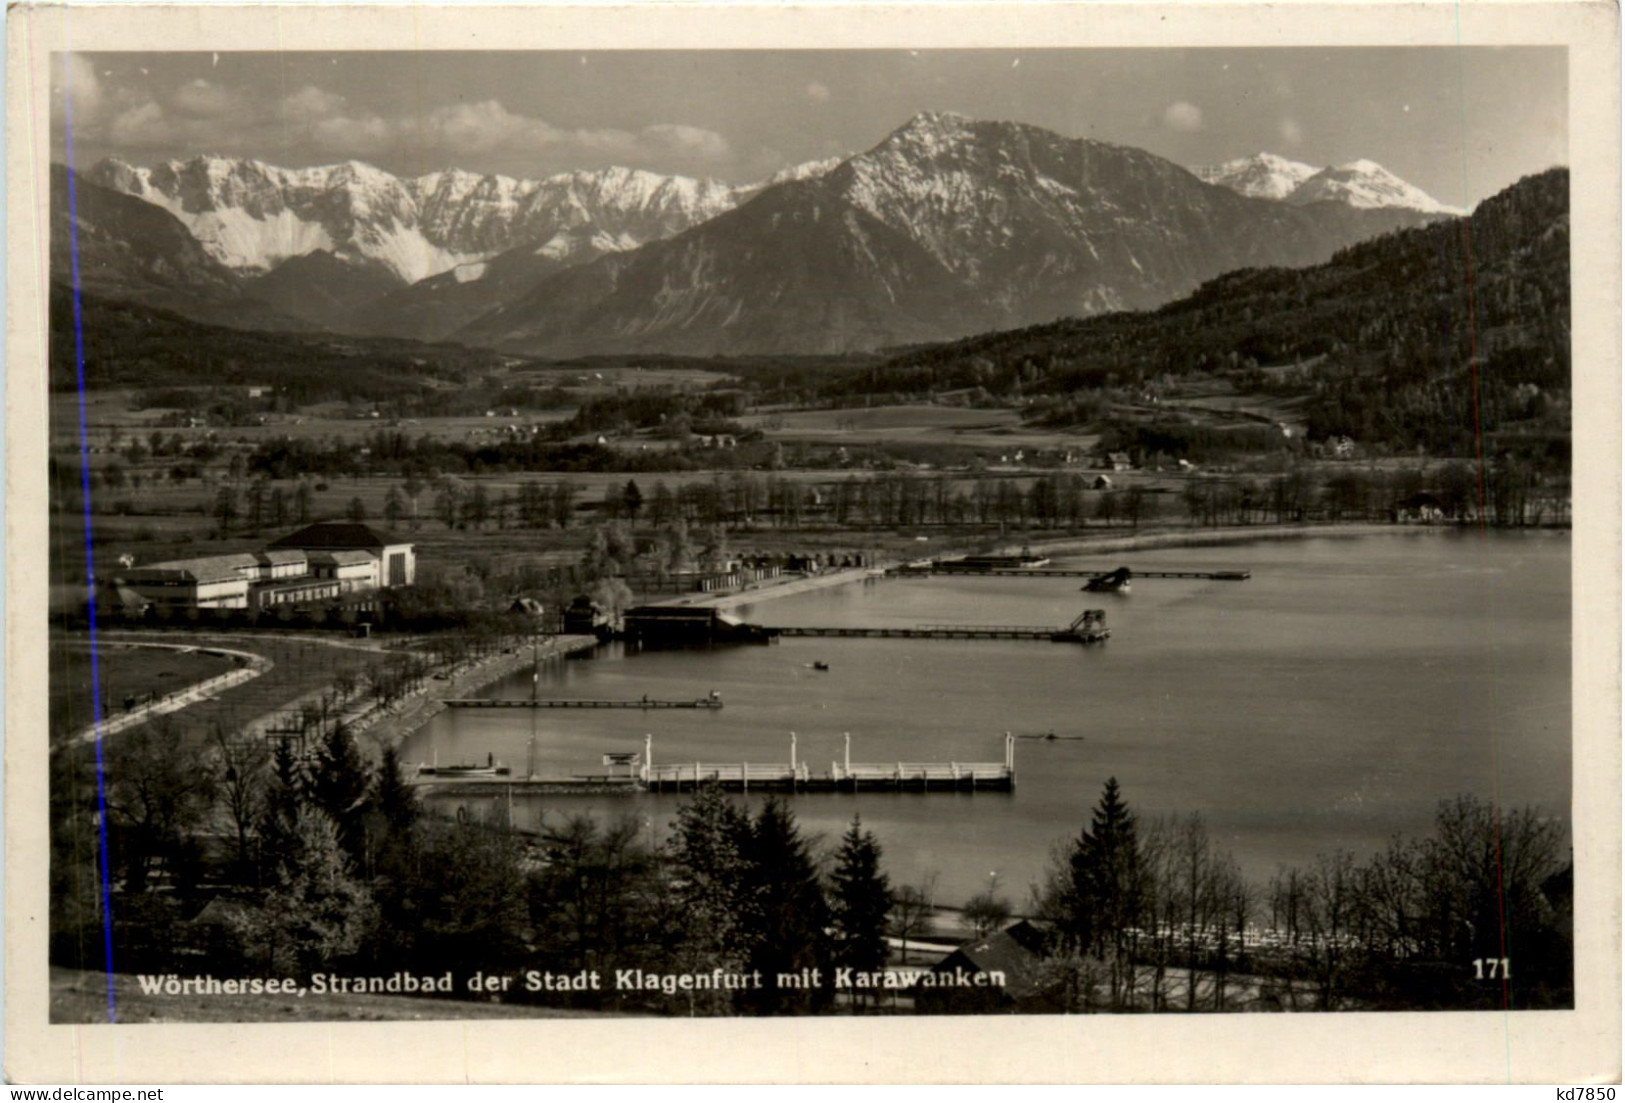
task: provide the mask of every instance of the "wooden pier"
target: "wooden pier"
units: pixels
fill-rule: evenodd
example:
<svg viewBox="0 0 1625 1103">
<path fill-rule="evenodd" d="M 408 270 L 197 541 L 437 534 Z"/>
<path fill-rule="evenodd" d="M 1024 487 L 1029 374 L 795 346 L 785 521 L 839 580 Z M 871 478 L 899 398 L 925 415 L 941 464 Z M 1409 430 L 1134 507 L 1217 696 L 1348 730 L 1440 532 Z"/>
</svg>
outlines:
<svg viewBox="0 0 1625 1103">
<path fill-rule="evenodd" d="M 981 577 L 1016 578 L 1104 578 L 1110 573 L 1092 569 L 1039 569 L 1003 568 L 994 569 L 958 568 L 950 563 L 934 563 L 929 571 L 899 572 L 921 574 L 926 573 Z M 1147 571 L 1133 570 L 1132 578 L 1213 580 L 1226 581 L 1244 581 L 1251 579 L 1251 572 L 1246 570 L 1200 571 Z"/>
<path fill-rule="evenodd" d="M 594 709 L 722 709 L 723 703 L 719 696 L 686 700 L 662 700 L 652 699 L 630 700 L 566 699 L 443 699 L 442 703 L 449 708 Z"/>
<path fill-rule="evenodd" d="M 643 736 L 643 757 L 638 776 L 642 787 L 653 793 L 690 793 L 701 786 L 716 785 L 731 793 L 749 793 L 753 788 L 766 793 L 859 793 L 863 791 L 891 791 L 895 793 L 1010 793 L 1016 789 L 1016 736 L 1004 732 L 1004 762 L 852 762 L 850 733 L 843 734 L 842 761 L 829 763 L 829 773 L 817 773 L 805 762 L 796 761 L 796 733 L 790 732 L 790 762 L 676 762 L 655 764 L 653 736 Z"/>
<path fill-rule="evenodd" d="M 799 794 L 871 791 L 909 793 L 976 792 L 1013 792 L 1015 784 L 1015 735 L 1004 733 L 1004 761 L 862 763 L 851 761 L 851 735 L 845 734 L 842 760 L 832 763 L 828 772 L 817 771 L 796 756 L 796 733 L 790 733 L 790 756 L 788 762 L 693 762 L 653 763 L 653 736 L 646 736 L 644 753 L 617 752 L 604 756 L 617 770 L 624 764 L 626 773 L 610 772 L 564 776 L 448 776 L 414 775 L 410 783 L 441 796 L 505 796 L 513 798 L 576 794 L 689 793 L 709 784 L 729 792 L 746 793 L 754 791 Z"/>
<path fill-rule="evenodd" d="M 699 763 L 654 766 L 643 779 L 647 791 L 685 793 L 714 783 L 725 791 L 747 793 L 752 791 L 804 793 L 873 791 L 936 792 L 1014 791 L 1014 772 L 999 763 L 913 763 L 853 764 L 849 771 L 836 762 L 829 773 L 815 773 L 805 764 Z"/>
<path fill-rule="evenodd" d="M 652 763 L 652 740 L 646 739 L 646 751 L 638 776 L 643 787 L 650 792 L 691 792 L 705 785 L 717 785 L 725 791 L 747 793 L 751 791 L 802 793 L 878 791 L 931 793 L 936 792 L 1012 792 L 1015 786 L 1014 736 L 1006 732 L 1004 762 L 921 762 L 853 763 L 850 759 L 850 734 L 846 735 L 844 760 L 832 763 L 829 773 L 815 772 L 805 761 L 797 761 L 795 733 L 791 733 L 791 760 L 785 763 L 705 762 L 658 764 Z"/>
<path fill-rule="evenodd" d="M 1087 610 L 1066 627 L 1009 625 L 926 624 L 913 627 L 845 627 L 797 626 L 775 627 L 766 630 L 776 636 L 932 639 L 1015 639 L 1090 644 L 1104 641 L 1110 634 L 1104 623 L 1104 610 Z"/>
</svg>

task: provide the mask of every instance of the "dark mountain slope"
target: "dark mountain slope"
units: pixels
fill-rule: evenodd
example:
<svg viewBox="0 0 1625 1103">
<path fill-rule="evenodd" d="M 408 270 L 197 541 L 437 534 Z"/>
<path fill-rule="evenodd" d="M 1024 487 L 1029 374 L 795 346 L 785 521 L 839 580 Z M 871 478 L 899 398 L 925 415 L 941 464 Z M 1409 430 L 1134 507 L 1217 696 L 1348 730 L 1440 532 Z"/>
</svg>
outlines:
<svg viewBox="0 0 1625 1103">
<path fill-rule="evenodd" d="M 285 260 L 267 274 L 245 279 L 244 285 L 249 292 L 279 311 L 331 330 L 343 331 L 351 329 L 351 320 L 359 309 L 400 287 L 400 280 L 385 267 L 342 259 L 325 250 L 318 250 Z M 418 336 L 413 333 L 403 333 L 398 336 Z"/>
<path fill-rule="evenodd" d="M 88 389 L 269 384 L 295 404 L 336 399 L 365 401 L 398 400 L 415 391 L 440 391 L 495 368 L 501 358 L 490 352 L 388 339 L 351 339 L 311 333 L 245 331 L 201 323 L 160 308 L 83 293 L 81 300 L 85 358 L 85 380 Z M 54 284 L 51 289 L 49 361 L 51 388 L 64 391 L 76 387 L 73 293 L 65 284 Z"/>
<path fill-rule="evenodd" d="M 830 384 L 830 392 L 920 392 L 979 386 L 996 393 L 1065 395 L 1113 384 L 1142 386 L 1161 377 L 1200 372 L 1227 374 L 1241 389 L 1311 396 L 1311 433 L 1459 451 L 1472 448 L 1474 374 L 1484 430 L 1492 432 L 1521 421 L 1561 426 L 1570 382 L 1568 172 L 1557 168 L 1523 180 L 1479 205 L 1473 216 L 1397 232 L 1342 250 L 1326 263 L 1305 269 L 1256 269 L 1229 273 L 1159 310 L 1057 322 L 913 350 L 871 370 Z"/>
<path fill-rule="evenodd" d="M 792 182 L 769 190 L 742 207 L 669 239 L 543 279 L 529 294 L 486 315 L 455 335 L 464 342 L 520 351 L 543 348 L 555 356 L 609 351 L 838 353 L 903 340 L 925 340 L 948 325 L 962 333 L 985 326 L 990 315 L 922 246 L 836 196 L 822 180 Z"/>
<path fill-rule="evenodd" d="M 80 176 L 74 182 L 73 217 L 70 222 L 69 173 L 65 166 L 51 165 L 51 272 L 54 281 L 73 282 L 76 244 L 78 280 L 82 291 L 172 310 L 195 319 L 241 328 L 292 329 L 309 328 L 246 294 L 237 276 L 210 257 L 181 222 L 164 210 L 142 200 L 92 184 Z"/>
</svg>

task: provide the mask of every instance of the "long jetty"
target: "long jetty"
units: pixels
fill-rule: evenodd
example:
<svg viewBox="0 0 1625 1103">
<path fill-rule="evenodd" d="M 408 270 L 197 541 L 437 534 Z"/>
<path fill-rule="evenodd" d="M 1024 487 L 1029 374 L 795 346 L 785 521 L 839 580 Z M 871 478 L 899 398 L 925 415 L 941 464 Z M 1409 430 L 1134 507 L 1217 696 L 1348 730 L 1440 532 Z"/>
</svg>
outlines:
<svg viewBox="0 0 1625 1103">
<path fill-rule="evenodd" d="M 1111 635 L 1104 622 L 1104 610 L 1087 610 L 1066 627 L 1010 625 L 927 624 L 910 627 L 856 627 L 788 626 L 767 628 L 770 635 L 796 637 L 836 637 L 934 639 L 1017 639 L 1090 644 L 1104 641 Z"/>
<path fill-rule="evenodd" d="M 939 792 L 1013 791 L 1015 785 L 1014 736 L 1007 732 L 1004 737 L 1005 754 L 1003 762 L 919 762 L 853 763 L 850 756 L 850 734 L 846 735 L 844 759 L 832 763 L 828 773 L 814 771 L 807 762 L 796 760 L 796 735 L 791 732 L 790 759 L 787 763 L 707 762 L 652 763 L 652 740 L 646 738 L 646 749 L 638 775 L 644 789 L 654 792 L 689 792 L 710 784 L 731 792 L 765 791 L 799 793 L 874 791 Z"/>
<path fill-rule="evenodd" d="M 1102 572 L 1097 569 L 1005 568 L 988 569 L 971 567 L 957 567 L 951 562 L 934 563 L 929 570 L 901 571 L 900 574 L 947 574 L 983 577 L 1018 578 L 1103 578 L 1112 572 Z M 1244 581 L 1251 579 L 1251 572 L 1247 570 L 1197 571 L 1149 571 L 1133 570 L 1132 578 L 1217 580 L 1222 581 Z"/>
<path fill-rule="evenodd" d="M 471 709 L 500 708 L 535 709 L 720 709 L 724 706 L 720 697 L 677 700 L 663 699 L 617 700 L 581 699 L 546 699 L 474 698 L 442 699 L 447 708 Z"/>
<path fill-rule="evenodd" d="M 795 732 L 791 736 L 788 762 L 653 762 L 652 736 L 646 736 L 643 755 L 625 754 L 627 773 L 578 774 L 567 777 L 492 776 L 488 777 L 414 777 L 411 782 L 445 796 L 497 794 L 519 796 L 570 793 L 633 794 L 641 792 L 686 793 L 713 784 L 728 792 L 824 793 L 870 791 L 929 793 L 954 792 L 1013 792 L 1015 785 L 1015 735 L 1004 733 L 1004 761 L 892 762 L 868 763 L 851 761 L 851 735 L 846 735 L 842 759 L 831 763 L 829 772 L 818 771 L 797 757 Z"/>
</svg>

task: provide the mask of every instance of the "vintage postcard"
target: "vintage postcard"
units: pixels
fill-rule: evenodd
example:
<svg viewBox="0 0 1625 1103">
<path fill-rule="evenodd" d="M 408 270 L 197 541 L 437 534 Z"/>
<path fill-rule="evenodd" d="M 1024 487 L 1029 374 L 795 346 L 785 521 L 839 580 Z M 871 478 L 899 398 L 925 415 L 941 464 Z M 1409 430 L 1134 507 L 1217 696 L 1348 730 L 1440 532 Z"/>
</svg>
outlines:
<svg viewBox="0 0 1625 1103">
<path fill-rule="evenodd" d="M 20 1082 L 565 1081 L 1617 1082 L 1619 1075 L 1619 52 L 1617 7 L 1607 4 L 1060 5 L 12 8 L 9 18 L 6 591 L 6 1076 Z"/>
</svg>

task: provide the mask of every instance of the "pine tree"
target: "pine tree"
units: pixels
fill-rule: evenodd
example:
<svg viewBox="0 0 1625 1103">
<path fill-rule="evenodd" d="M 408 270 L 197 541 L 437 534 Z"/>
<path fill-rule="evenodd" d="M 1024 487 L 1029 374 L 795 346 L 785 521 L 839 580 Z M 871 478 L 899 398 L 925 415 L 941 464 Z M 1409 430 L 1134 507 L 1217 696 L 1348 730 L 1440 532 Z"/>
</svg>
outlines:
<svg viewBox="0 0 1625 1103">
<path fill-rule="evenodd" d="M 310 792 L 314 804 L 328 815 L 338 827 L 341 842 L 352 857 L 360 857 L 364 848 L 363 816 L 368 786 L 367 772 L 354 741 L 345 725 L 341 723 L 335 725 L 317 754 L 311 781 Z"/>
<path fill-rule="evenodd" d="M 1135 817 L 1130 813 L 1114 777 L 1108 779 L 1089 826 L 1075 842 L 1071 856 L 1071 883 L 1065 908 L 1064 934 L 1075 950 L 1110 962 L 1113 999 L 1121 999 L 1128 969 L 1131 931 L 1140 919 L 1144 893 Z"/>
<path fill-rule="evenodd" d="M 833 961 L 861 972 L 879 971 L 886 962 L 890 911 L 893 905 L 893 896 L 887 876 L 880 870 L 881 848 L 873 833 L 862 830 L 860 817 L 855 815 L 837 853 L 830 904 L 833 931 Z"/>
<path fill-rule="evenodd" d="M 393 744 L 388 744 L 383 749 L 373 782 L 372 802 L 379 812 L 392 836 L 404 836 L 416 822 L 420 811 L 416 796 L 402 776 L 398 750 Z"/>
<path fill-rule="evenodd" d="M 340 843 L 337 824 L 319 808 L 301 809 L 291 833 L 290 875 L 268 893 L 263 907 L 244 933 L 244 938 L 268 966 L 282 972 L 315 971 L 356 953 L 373 923 L 375 909 L 368 889 L 353 877 L 350 863 Z"/>
<path fill-rule="evenodd" d="M 716 785 L 706 785 L 697 790 L 692 800 L 679 808 L 673 835 L 673 850 L 681 875 L 680 901 L 690 942 L 709 953 L 742 958 L 744 949 L 746 848 L 751 828 L 746 815 Z"/>
<path fill-rule="evenodd" d="M 787 806 L 777 798 L 768 798 L 753 824 L 745 850 L 747 905 L 745 916 L 750 968 L 762 972 L 763 989 L 745 992 L 745 1001 L 755 1010 L 769 1014 L 823 1009 L 833 1000 L 830 980 L 829 910 L 809 850 Z M 805 988 L 778 985 L 779 976 L 819 969 L 824 983 Z"/>
</svg>

